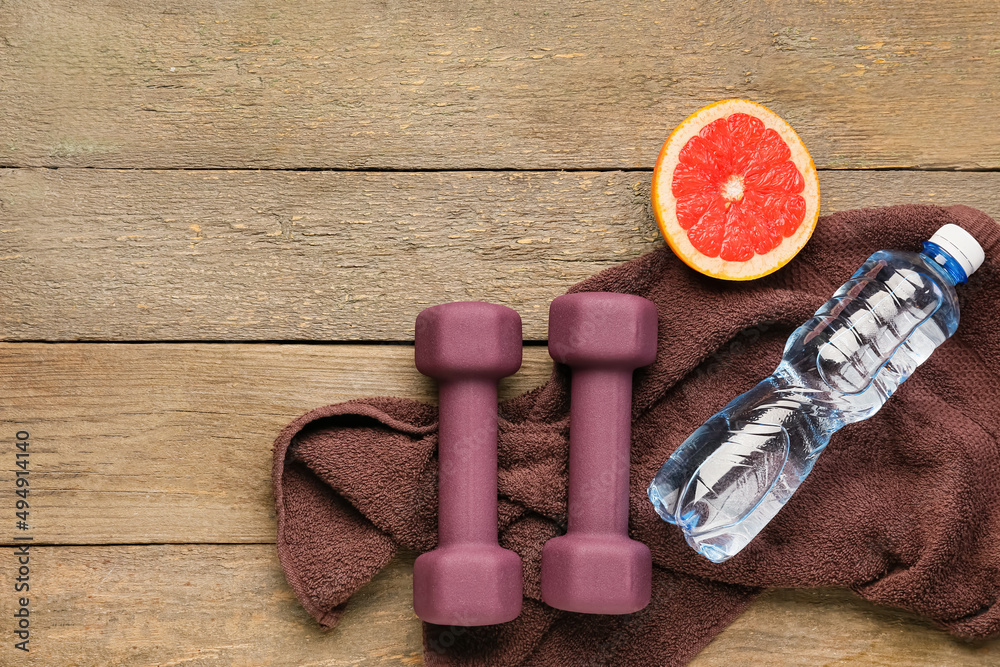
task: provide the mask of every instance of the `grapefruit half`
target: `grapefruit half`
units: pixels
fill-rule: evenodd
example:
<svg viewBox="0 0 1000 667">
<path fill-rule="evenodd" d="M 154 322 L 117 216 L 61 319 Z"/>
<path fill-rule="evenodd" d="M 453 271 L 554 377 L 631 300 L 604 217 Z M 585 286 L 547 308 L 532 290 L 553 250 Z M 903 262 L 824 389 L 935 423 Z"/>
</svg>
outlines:
<svg viewBox="0 0 1000 667">
<path fill-rule="evenodd" d="M 706 106 L 685 119 L 666 140 L 656 162 L 652 183 L 652 207 L 663 237 L 680 259 L 699 272 L 726 280 L 749 280 L 772 273 L 792 259 L 811 237 L 819 214 L 819 189 L 816 168 L 803 142 L 787 122 L 761 104 L 741 99 L 728 99 Z"/>
</svg>

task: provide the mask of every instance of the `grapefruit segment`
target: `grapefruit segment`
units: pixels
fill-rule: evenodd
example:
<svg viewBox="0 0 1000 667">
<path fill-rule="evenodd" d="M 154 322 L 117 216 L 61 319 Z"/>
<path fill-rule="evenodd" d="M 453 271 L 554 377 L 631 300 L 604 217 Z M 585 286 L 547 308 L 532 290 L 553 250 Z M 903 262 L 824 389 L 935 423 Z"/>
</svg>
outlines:
<svg viewBox="0 0 1000 667">
<path fill-rule="evenodd" d="M 805 244 L 815 227 L 819 208 L 819 190 L 815 167 L 802 141 L 785 121 L 763 106 L 746 100 L 725 100 L 696 111 L 675 129 L 663 146 L 654 169 L 651 200 L 660 230 L 668 244 L 686 264 L 707 275 L 734 280 L 746 280 L 769 274 L 787 263 Z"/>
</svg>

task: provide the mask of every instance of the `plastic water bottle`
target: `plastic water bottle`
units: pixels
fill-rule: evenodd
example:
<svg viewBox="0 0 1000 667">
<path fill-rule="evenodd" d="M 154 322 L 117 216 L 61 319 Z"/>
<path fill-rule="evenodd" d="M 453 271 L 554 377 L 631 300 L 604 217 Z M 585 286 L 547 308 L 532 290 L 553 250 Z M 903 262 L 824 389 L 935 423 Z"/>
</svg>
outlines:
<svg viewBox="0 0 1000 667">
<path fill-rule="evenodd" d="M 922 253 L 893 250 L 877 251 L 808 321 L 793 332 L 786 344 L 782 360 L 773 374 L 731 402 L 688 437 L 661 468 L 648 488 L 648 496 L 661 518 L 682 528 L 689 545 L 714 563 L 725 561 L 746 546 L 785 504 L 811 470 L 833 433 L 846 424 L 870 418 L 923 361 L 956 330 L 960 318 L 956 289 L 982 264 L 985 254 L 975 239 L 960 227 L 948 223 L 923 244 Z"/>
</svg>

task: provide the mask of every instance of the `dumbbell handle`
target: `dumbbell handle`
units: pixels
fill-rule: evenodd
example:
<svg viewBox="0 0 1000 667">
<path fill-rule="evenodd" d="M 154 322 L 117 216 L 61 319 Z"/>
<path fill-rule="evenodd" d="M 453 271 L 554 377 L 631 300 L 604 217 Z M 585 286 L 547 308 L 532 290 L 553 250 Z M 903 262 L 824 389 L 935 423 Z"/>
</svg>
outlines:
<svg viewBox="0 0 1000 667">
<path fill-rule="evenodd" d="M 495 379 L 464 378 L 442 381 L 439 385 L 439 517 L 438 522 L 439 546 L 457 543 L 497 544 L 497 385 Z"/>
<path fill-rule="evenodd" d="M 632 369 L 582 367 L 571 370 L 571 422 L 570 435 L 568 532 L 600 534 L 628 534 Z"/>
</svg>

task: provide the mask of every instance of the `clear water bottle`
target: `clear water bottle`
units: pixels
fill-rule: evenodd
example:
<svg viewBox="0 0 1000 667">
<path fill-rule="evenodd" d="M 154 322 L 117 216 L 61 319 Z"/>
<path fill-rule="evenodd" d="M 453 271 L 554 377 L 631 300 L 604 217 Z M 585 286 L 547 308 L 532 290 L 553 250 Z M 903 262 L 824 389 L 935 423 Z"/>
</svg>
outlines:
<svg viewBox="0 0 1000 667">
<path fill-rule="evenodd" d="M 713 562 L 723 562 L 740 551 L 775 516 L 806 477 L 833 434 L 846 424 L 870 418 L 922 362 L 957 329 L 960 310 L 955 289 L 981 265 L 985 253 L 973 237 L 960 227 L 948 223 L 923 244 L 922 253 L 893 250 L 877 251 L 808 321 L 793 332 L 786 344 L 781 362 L 773 374 L 731 402 L 688 437 L 661 468 L 648 488 L 648 495 L 660 517 L 682 529 L 690 546 Z"/>
</svg>

